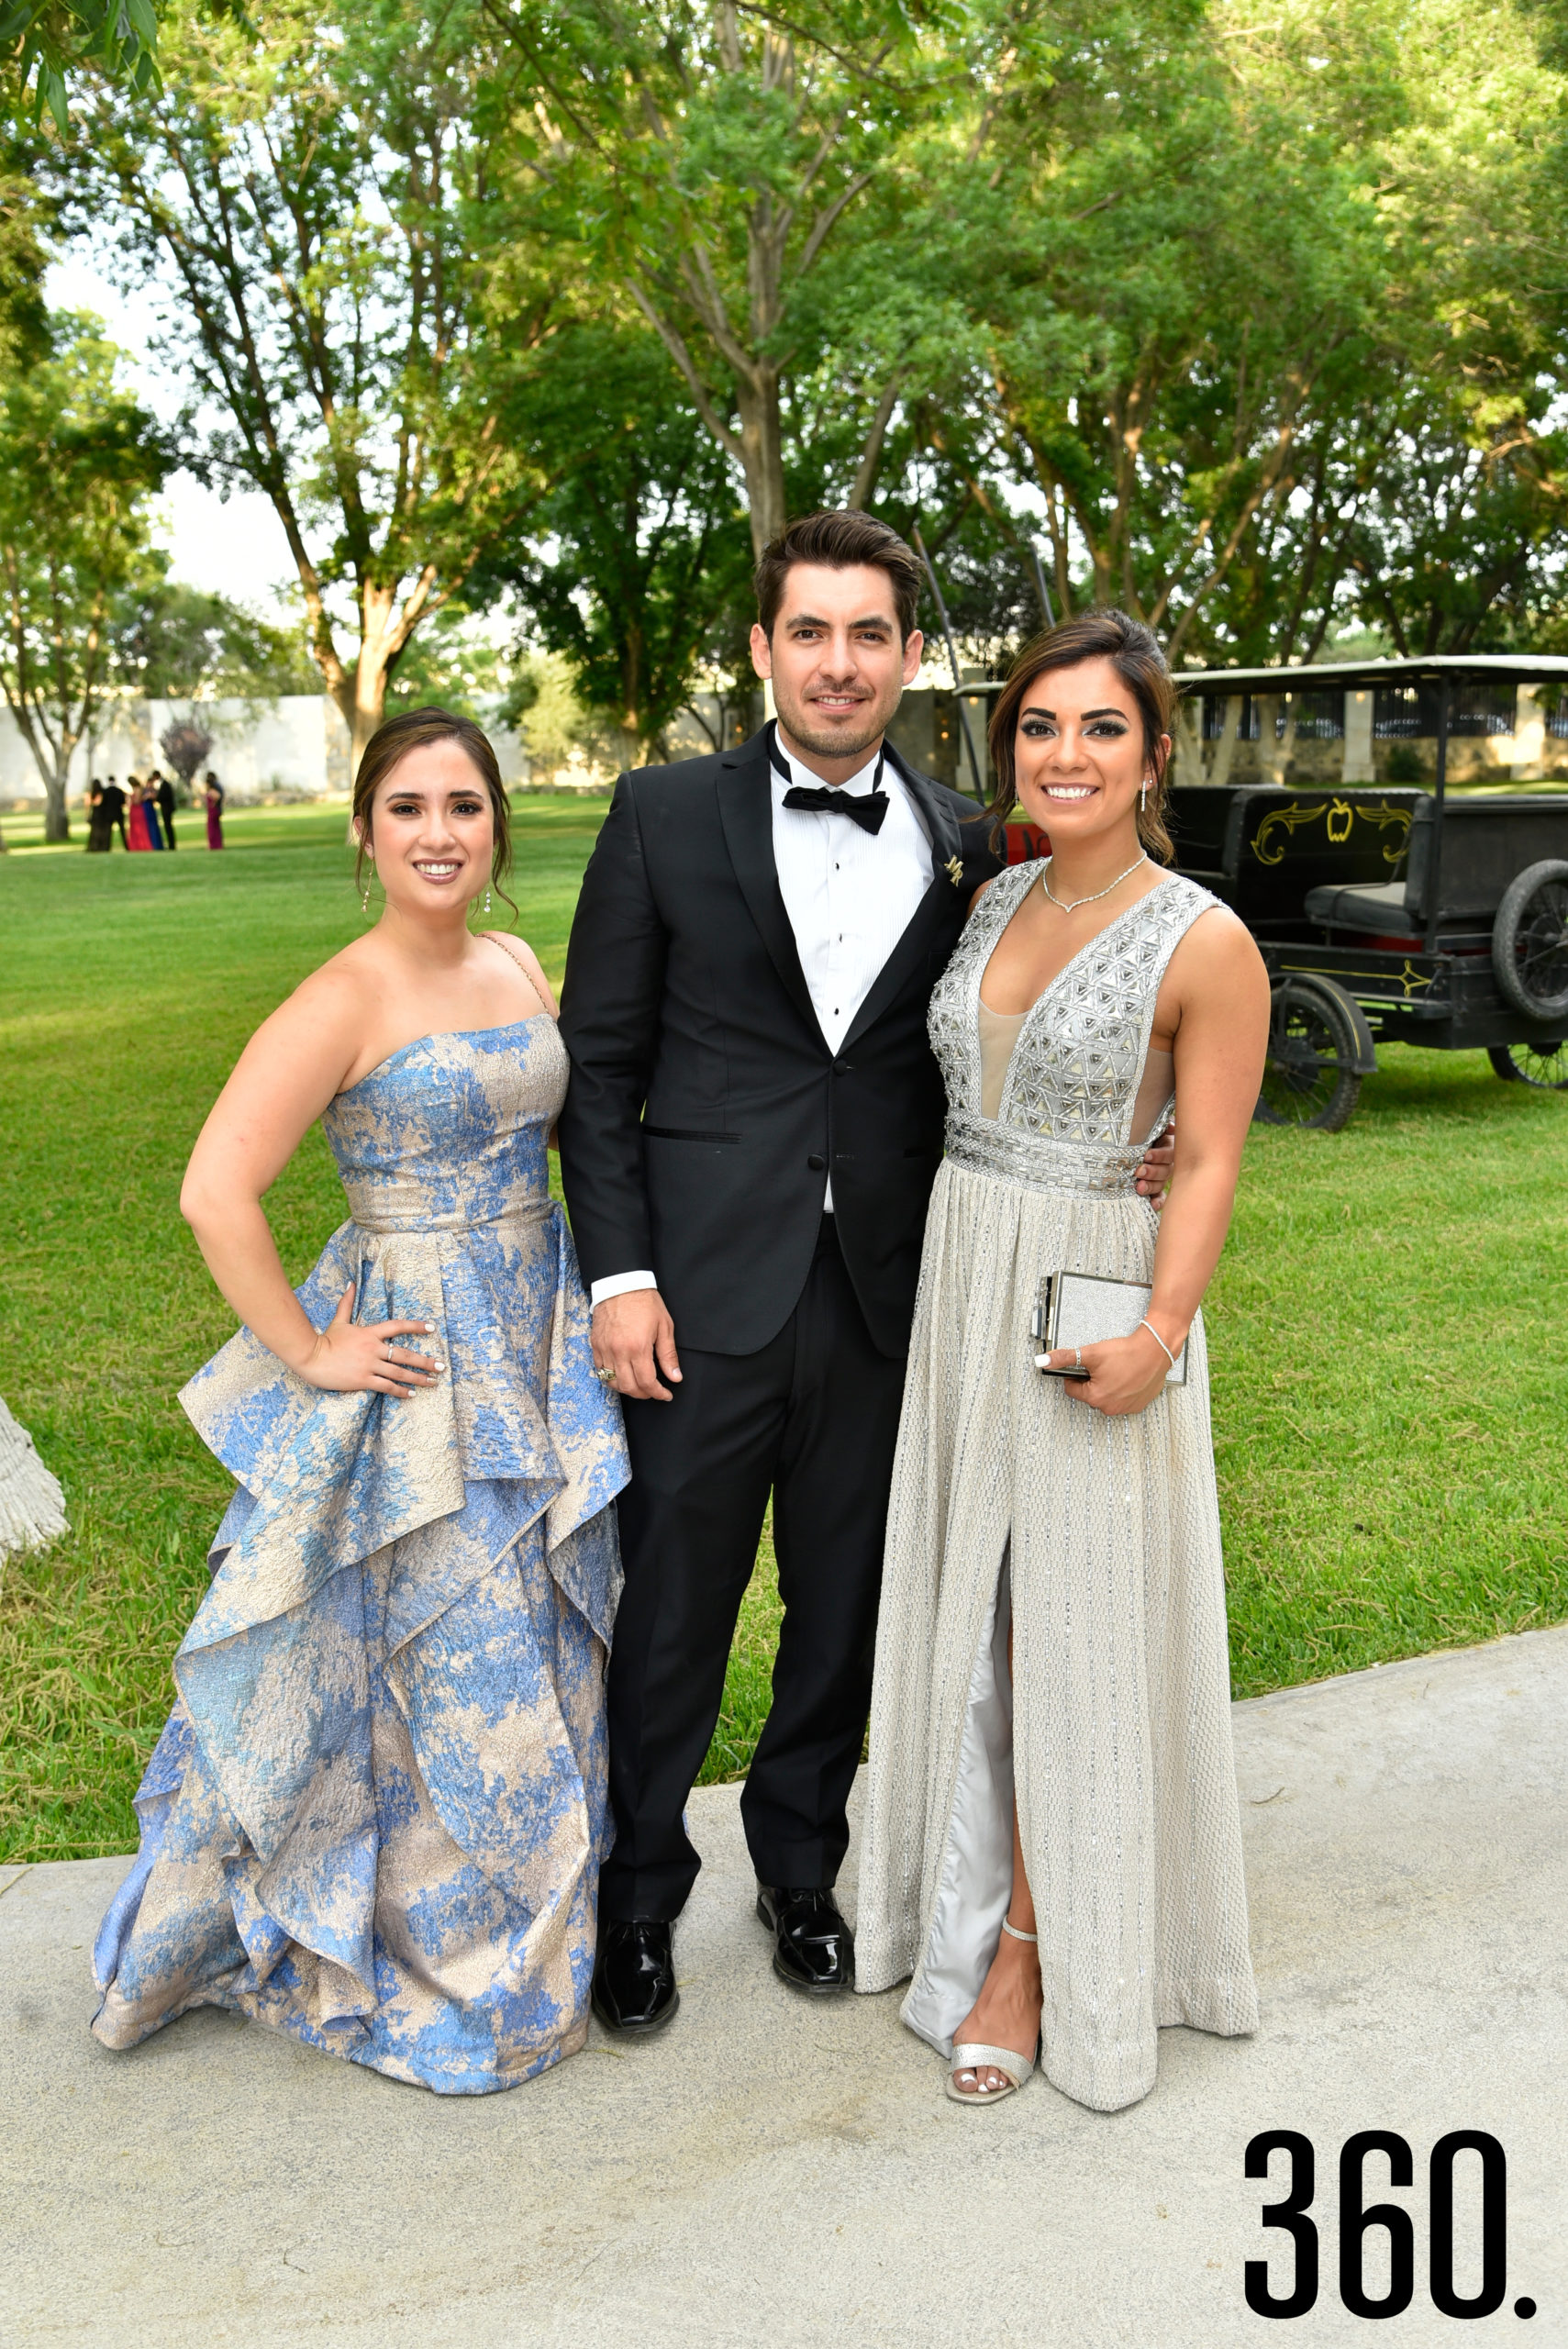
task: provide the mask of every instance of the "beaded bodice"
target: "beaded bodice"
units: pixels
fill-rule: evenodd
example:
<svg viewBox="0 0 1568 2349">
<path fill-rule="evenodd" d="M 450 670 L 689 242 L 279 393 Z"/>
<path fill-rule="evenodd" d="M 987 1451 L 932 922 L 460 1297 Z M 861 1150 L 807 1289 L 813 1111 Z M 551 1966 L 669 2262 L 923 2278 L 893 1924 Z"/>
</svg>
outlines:
<svg viewBox="0 0 1568 2349">
<path fill-rule="evenodd" d="M 1135 1142 L 1129 1126 L 1147 1055 L 1159 985 L 1174 948 L 1196 918 L 1218 901 L 1182 875 L 1169 875 L 1091 940 L 1044 990 L 1024 1019 L 1004 1086 L 995 1125 L 1057 1141 L 1124 1152 Z M 995 943 L 1041 870 L 1035 862 L 1005 870 L 982 898 L 931 996 L 928 1030 L 943 1074 L 951 1113 L 965 1125 L 981 1119 L 980 986 Z"/>
</svg>

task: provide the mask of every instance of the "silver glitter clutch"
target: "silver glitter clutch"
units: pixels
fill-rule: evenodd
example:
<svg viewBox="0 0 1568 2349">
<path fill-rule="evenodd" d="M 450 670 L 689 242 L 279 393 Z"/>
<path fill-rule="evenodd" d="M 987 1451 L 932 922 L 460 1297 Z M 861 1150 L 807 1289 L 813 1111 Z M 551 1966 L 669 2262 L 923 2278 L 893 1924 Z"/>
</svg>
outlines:
<svg viewBox="0 0 1568 2349">
<path fill-rule="evenodd" d="M 1045 1366 L 1050 1353 L 1132 1335 L 1148 1312 L 1152 1293 L 1150 1286 L 1075 1271 L 1064 1271 L 1041 1276 L 1029 1328 L 1038 1349 L 1034 1355 L 1035 1367 L 1049 1375 L 1070 1377 L 1086 1375 L 1073 1368 L 1051 1371 Z M 1186 1383 L 1186 1348 L 1184 1342 L 1164 1383 Z"/>
</svg>

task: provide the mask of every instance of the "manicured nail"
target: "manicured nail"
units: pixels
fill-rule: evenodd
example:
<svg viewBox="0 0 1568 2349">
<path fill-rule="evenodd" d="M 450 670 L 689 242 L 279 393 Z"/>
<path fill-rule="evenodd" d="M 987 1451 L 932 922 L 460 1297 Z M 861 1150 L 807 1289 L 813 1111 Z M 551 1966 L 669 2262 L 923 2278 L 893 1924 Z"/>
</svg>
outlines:
<svg viewBox="0 0 1568 2349">
<path fill-rule="evenodd" d="M 426 1323 L 423 1327 L 426 1334 L 434 1334 L 436 1324 Z"/>
</svg>

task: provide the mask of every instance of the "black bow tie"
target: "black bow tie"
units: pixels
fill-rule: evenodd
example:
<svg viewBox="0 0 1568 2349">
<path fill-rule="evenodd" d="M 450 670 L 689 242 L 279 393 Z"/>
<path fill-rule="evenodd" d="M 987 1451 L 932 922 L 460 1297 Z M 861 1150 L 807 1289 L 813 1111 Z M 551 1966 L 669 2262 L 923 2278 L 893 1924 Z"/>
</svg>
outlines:
<svg viewBox="0 0 1568 2349">
<path fill-rule="evenodd" d="M 888 795 L 880 788 L 885 756 L 885 749 L 879 751 L 871 793 L 851 796 L 842 786 L 813 788 L 791 785 L 782 802 L 786 808 L 803 812 L 844 813 L 871 836 L 879 833 L 889 807 Z M 769 754 L 772 766 L 786 783 L 791 783 L 792 770 L 778 743 L 776 725 L 769 726 Z"/>
<path fill-rule="evenodd" d="M 873 836 L 879 831 L 888 811 L 889 800 L 886 793 L 876 789 L 868 794 L 851 795 L 841 787 L 806 788 L 795 785 L 785 793 L 783 804 L 786 808 L 806 812 L 825 812 L 843 814 Z"/>
</svg>

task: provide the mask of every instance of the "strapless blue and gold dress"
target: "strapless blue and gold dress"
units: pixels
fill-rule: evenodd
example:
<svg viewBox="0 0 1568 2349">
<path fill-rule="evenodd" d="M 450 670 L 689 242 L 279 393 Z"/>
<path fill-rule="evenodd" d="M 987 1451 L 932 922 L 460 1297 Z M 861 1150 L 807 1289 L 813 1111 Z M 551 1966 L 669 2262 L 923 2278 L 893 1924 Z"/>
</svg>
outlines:
<svg viewBox="0 0 1568 2349">
<path fill-rule="evenodd" d="M 124 2049 L 201 2003 L 229 2007 L 323 2050 L 445 2093 L 480 2093 L 516 2085 L 583 2045 L 586 2033 L 598 1870 L 609 1844 L 603 1679 L 620 1580 L 614 1500 L 629 1475 L 617 1402 L 593 1375 L 586 1304 L 565 1219 L 548 1195 L 547 1136 L 566 1093 L 568 1061 L 554 1023 L 543 1016 L 496 1030 L 430 1036 L 406 1046 L 332 1102 L 323 1119 L 352 1209 L 297 1294 L 318 1328 L 352 1287 L 356 1320 L 427 1320 L 448 1375 L 409 1399 L 310 1388 L 242 1328 L 180 1397 L 200 1434 L 239 1482 L 211 1553 L 213 1581 L 175 1659 L 176 1703 L 138 1793 L 141 1851 L 102 1926 L 95 1951 L 101 2042 Z"/>
</svg>

